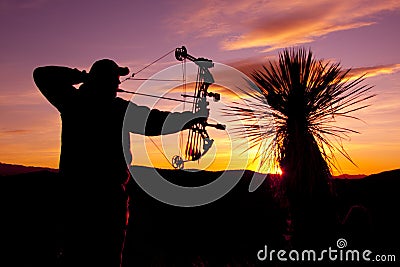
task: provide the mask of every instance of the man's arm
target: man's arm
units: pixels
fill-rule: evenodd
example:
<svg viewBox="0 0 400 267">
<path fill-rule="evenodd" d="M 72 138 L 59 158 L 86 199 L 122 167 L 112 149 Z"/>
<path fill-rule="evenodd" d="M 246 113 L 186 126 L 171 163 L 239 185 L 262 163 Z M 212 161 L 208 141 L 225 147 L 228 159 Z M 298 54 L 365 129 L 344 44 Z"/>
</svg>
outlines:
<svg viewBox="0 0 400 267">
<path fill-rule="evenodd" d="M 182 112 L 173 112 L 161 111 L 157 109 L 150 109 L 144 106 L 139 106 L 131 102 L 130 101 L 126 114 L 124 128 L 130 132 L 150 136 L 155 136 L 176 133 L 183 130 L 188 129 L 202 117 L 208 116 L 208 112 L 196 114 L 188 111 Z"/>
<path fill-rule="evenodd" d="M 74 69 L 66 67 L 58 66 L 45 66 L 36 68 L 33 72 L 33 78 L 35 83 L 41 92 L 52 105 L 53 105 L 61 112 L 65 103 L 72 97 L 76 90 L 76 89 L 73 85 L 81 83 L 85 80 L 87 75 L 85 71 L 79 71 L 78 69 Z"/>
</svg>

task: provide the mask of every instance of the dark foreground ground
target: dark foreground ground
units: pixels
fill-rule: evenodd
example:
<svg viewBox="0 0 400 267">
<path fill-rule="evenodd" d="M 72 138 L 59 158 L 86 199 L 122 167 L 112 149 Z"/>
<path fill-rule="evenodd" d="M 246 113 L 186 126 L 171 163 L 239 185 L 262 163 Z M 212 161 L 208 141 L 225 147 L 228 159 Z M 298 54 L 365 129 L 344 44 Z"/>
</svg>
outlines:
<svg viewBox="0 0 400 267">
<path fill-rule="evenodd" d="M 202 206 L 190 208 L 177 207 L 164 204 L 152 198 L 134 184 L 129 189 L 134 201 L 130 227 L 130 233 L 126 246 L 126 257 L 130 263 L 139 258 L 148 260 L 145 264 L 135 266 L 289 266 L 278 262 L 260 262 L 257 258 L 257 252 L 266 245 L 271 249 L 287 249 L 286 212 L 274 197 L 274 192 L 271 180 L 266 180 L 254 193 L 247 192 L 253 172 L 246 171 L 237 185 L 227 194 L 215 202 Z M 57 173 L 47 170 L 4 176 L 0 177 L 1 213 L 1 232 L 0 266 L 53 266 L 54 252 L 59 244 L 58 225 L 54 215 L 57 211 L 57 192 L 51 189 L 57 186 Z M 336 179 L 338 214 L 341 220 L 345 219 L 352 206 L 359 220 L 353 220 L 352 231 L 345 236 L 349 247 L 357 240 L 376 254 L 395 255 L 397 263 L 384 262 L 381 266 L 400 266 L 400 222 L 398 218 L 400 198 L 400 170 L 394 170 L 358 179 Z M 195 185 L 205 180 L 212 180 L 221 173 L 215 172 L 200 172 L 194 173 L 160 170 L 164 177 L 170 177 L 172 181 L 186 185 Z M 337 238 L 343 237 L 343 233 L 338 231 Z M 349 263 L 344 266 L 353 266 L 357 264 Z M 337 248 L 334 240 L 332 247 Z"/>
</svg>

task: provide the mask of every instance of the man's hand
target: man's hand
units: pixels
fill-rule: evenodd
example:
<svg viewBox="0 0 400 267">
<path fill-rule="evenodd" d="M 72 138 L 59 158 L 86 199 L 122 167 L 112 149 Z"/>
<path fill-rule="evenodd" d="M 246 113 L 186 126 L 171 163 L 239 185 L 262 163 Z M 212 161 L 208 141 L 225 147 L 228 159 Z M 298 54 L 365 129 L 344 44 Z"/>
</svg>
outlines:
<svg viewBox="0 0 400 267">
<path fill-rule="evenodd" d="M 88 73 L 84 70 L 80 71 L 78 69 L 74 69 L 78 71 L 79 71 L 79 78 L 78 77 L 79 82 L 77 83 L 83 83 L 87 82 L 89 74 L 88 76 Z"/>
<path fill-rule="evenodd" d="M 191 117 L 188 118 L 190 118 L 187 122 L 183 127 L 183 129 L 189 129 L 194 125 L 198 123 L 204 123 L 206 122 L 208 117 L 209 117 L 209 110 L 207 107 L 208 103 L 207 101 L 206 105 L 202 105 L 198 111 L 194 113 L 189 112 L 189 111 L 183 113 L 185 113 Z"/>
</svg>

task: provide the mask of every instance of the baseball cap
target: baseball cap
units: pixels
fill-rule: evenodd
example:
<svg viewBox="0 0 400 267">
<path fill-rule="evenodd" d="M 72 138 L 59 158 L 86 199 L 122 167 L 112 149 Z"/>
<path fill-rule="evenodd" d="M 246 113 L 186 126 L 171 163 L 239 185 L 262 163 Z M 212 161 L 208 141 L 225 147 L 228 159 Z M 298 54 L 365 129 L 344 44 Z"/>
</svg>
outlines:
<svg viewBox="0 0 400 267">
<path fill-rule="evenodd" d="M 114 61 L 110 59 L 102 59 L 95 62 L 94 62 L 90 69 L 89 74 L 90 76 L 97 77 L 106 76 L 110 75 L 125 76 L 129 74 L 129 68 L 127 67 L 121 67 Z"/>
</svg>

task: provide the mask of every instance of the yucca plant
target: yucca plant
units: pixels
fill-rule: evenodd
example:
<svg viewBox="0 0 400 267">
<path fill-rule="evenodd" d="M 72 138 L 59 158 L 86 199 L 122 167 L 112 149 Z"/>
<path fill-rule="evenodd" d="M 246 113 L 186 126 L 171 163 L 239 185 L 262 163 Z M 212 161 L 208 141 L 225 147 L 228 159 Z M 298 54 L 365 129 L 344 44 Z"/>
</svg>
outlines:
<svg viewBox="0 0 400 267">
<path fill-rule="evenodd" d="M 239 133 L 250 140 L 250 148 L 259 146 L 256 158 L 261 160 L 261 166 L 268 170 L 273 164 L 278 164 L 282 172 L 281 187 L 291 210 L 291 217 L 295 232 L 305 228 L 311 213 L 321 212 L 317 209 L 327 209 L 327 201 L 332 194 L 331 180 L 333 168 L 340 169 L 334 154 L 337 151 L 354 164 L 342 145 L 342 140 L 352 133 L 359 132 L 335 124 L 337 118 L 342 117 L 357 119 L 351 113 L 369 106 L 365 101 L 374 96 L 371 92 L 372 86 L 363 84 L 365 76 L 351 77 L 349 69 L 343 70 L 340 64 L 329 61 L 315 59 L 311 51 L 301 47 L 283 49 L 279 56 L 278 61 L 271 61 L 260 70 L 255 71 L 250 75 L 257 87 L 251 85 L 245 92 L 246 105 L 237 103 L 225 112 L 229 115 L 238 116 L 244 123 L 241 129 L 237 129 Z"/>
</svg>

